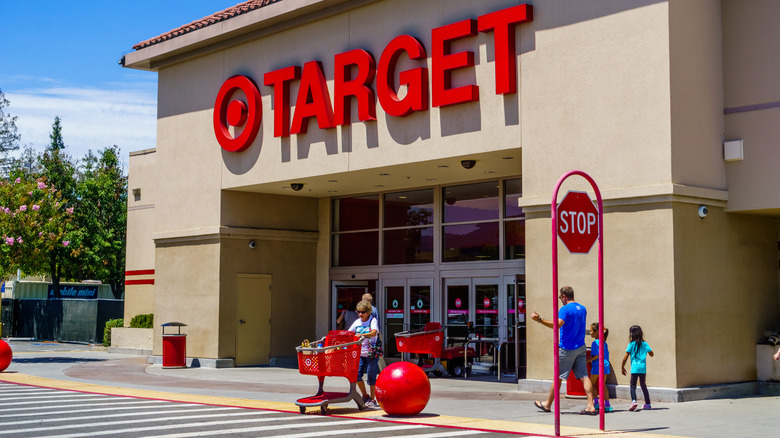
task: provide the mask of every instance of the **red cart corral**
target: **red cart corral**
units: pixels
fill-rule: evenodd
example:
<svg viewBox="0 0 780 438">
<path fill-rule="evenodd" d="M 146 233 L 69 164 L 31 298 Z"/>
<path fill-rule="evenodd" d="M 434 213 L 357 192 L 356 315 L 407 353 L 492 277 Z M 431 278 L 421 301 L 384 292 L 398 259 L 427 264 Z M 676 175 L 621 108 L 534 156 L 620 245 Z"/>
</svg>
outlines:
<svg viewBox="0 0 780 438">
<path fill-rule="evenodd" d="M 299 406 L 301 414 L 305 413 L 307 407 L 315 407 L 319 406 L 322 414 L 326 414 L 328 405 L 332 403 L 342 403 L 354 400 L 360 410 L 364 409 L 363 399 L 356 390 L 356 385 L 360 359 L 362 338 L 357 336 L 352 332 L 335 330 L 329 332 L 327 336 L 313 343 L 322 347 L 296 347 L 299 370 L 301 374 L 318 376 L 319 388 L 315 395 L 298 399 L 295 403 Z M 323 388 L 325 376 L 336 377 L 345 377 L 349 382 L 349 392 L 325 392 Z"/>
</svg>

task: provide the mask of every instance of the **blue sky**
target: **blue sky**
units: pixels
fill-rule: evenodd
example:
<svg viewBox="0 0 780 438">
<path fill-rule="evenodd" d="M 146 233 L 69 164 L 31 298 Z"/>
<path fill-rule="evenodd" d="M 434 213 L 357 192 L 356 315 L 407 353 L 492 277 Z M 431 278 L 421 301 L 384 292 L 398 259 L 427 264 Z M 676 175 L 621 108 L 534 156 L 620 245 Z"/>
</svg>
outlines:
<svg viewBox="0 0 780 438">
<path fill-rule="evenodd" d="M 4 111 L 17 118 L 17 126 L 21 135 L 21 146 L 42 150 L 49 142 L 49 134 L 55 117 L 60 115 L 67 152 L 75 158 L 82 159 L 89 149 L 96 151 L 115 144 L 120 147 L 126 164 L 128 152 L 156 147 L 156 107 L 157 73 L 120 68 L 118 62 L 122 55 L 132 51 L 133 45 L 241 2 L 241 0 L 180 0 L 86 1 L 0 0 L 0 16 L 4 17 L 0 31 L 0 88 L 11 103 Z"/>
</svg>

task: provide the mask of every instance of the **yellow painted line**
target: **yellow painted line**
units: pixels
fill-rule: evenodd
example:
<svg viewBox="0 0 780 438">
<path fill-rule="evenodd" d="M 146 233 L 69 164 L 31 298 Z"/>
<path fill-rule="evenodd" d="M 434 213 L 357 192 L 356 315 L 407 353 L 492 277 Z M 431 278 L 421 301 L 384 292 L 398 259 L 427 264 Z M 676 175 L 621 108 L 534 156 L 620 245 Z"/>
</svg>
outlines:
<svg viewBox="0 0 780 438">
<path fill-rule="evenodd" d="M 11 372 L 0 372 L 0 382 L 4 382 L 69 390 L 140 398 L 157 399 L 193 403 L 271 410 L 295 413 L 299 413 L 299 407 L 293 403 L 264 401 L 204 395 L 197 395 L 99 385 L 88 383 L 52 379 Z M 554 426 L 550 425 L 502 420 L 494 420 L 431 414 L 425 414 L 409 417 L 389 417 L 381 410 L 372 410 L 360 411 L 356 408 L 331 405 L 327 407 L 329 415 L 356 418 L 376 419 L 376 420 L 450 427 L 455 427 L 503 432 L 554 436 Z M 601 431 L 597 429 L 560 426 L 562 436 L 575 437 L 608 436 L 640 438 L 681 438 L 668 435 L 615 431 Z M 309 413 L 319 413 L 319 408 L 308 408 Z"/>
</svg>

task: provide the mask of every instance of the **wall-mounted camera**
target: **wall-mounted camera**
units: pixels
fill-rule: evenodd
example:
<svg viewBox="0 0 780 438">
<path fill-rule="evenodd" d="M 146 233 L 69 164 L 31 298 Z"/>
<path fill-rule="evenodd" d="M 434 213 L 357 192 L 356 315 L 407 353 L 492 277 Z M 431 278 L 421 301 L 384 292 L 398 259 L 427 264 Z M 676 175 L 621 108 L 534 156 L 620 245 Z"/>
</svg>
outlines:
<svg viewBox="0 0 780 438">
<path fill-rule="evenodd" d="M 475 166 L 476 162 L 476 160 L 461 160 L 460 165 L 465 169 L 471 169 Z"/>
<path fill-rule="evenodd" d="M 304 184 L 302 183 L 291 183 L 290 186 L 293 191 L 301 191 L 304 186 Z"/>
<path fill-rule="evenodd" d="M 703 219 L 704 218 L 708 215 L 708 210 L 706 206 L 702 205 L 698 207 L 698 216 Z"/>
<path fill-rule="evenodd" d="M 250 249 L 255 249 L 256 247 L 256 242 L 254 240 L 250 240 L 248 245 Z"/>
</svg>

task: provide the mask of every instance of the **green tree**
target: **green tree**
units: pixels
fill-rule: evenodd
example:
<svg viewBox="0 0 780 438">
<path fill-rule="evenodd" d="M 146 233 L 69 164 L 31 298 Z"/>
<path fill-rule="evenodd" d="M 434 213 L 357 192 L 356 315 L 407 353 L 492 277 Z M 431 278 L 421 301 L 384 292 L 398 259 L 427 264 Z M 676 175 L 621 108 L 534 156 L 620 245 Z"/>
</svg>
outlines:
<svg viewBox="0 0 780 438">
<path fill-rule="evenodd" d="M 125 246 L 127 215 L 127 178 L 124 174 L 119 158 L 120 154 L 118 146 L 113 146 L 100 151 L 97 157 L 90 152 L 84 159 L 76 191 L 78 206 L 75 216 L 77 227 L 74 237 L 79 247 L 76 266 L 78 278 L 98 279 L 106 284 L 110 284 L 115 298 L 121 298 L 124 288 Z"/>
<path fill-rule="evenodd" d="M 50 135 L 50 143 L 47 147 L 47 151 L 52 151 L 63 150 L 66 146 L 63 139 L 62 134 L 62 129 L 60 117 L 56 115 Z"/>
<path fill-rule="evenodd" d="M 5 98 L 5 94 L 0 89 L 0 166 L 0 173 L 4 173 L 6 169 L 6 156 L 8 152 L 19 148 L 18 143 L 20 139 L 20 135 L 18 133 L 16 123 L 17 117 L 13 116 L 4 112 L 4 109 L 11 103 Z"/>
<path fill-rule="evenodd" d="M 67 206 L 59 190 L 49 185 L 44 177 L 34 178 L 22 169 L 16 168 L 9 178 L 0 179 L 0 238 L 0 278 L 9 276 L 19 269 L 30 275 L 51 275 L 55 291 L 59 290 L 60 277 L 62 270 L 61 260 L 68 256 L 75 248 L 70 244 L 74 232 L 73 207 Z"/>
<path fill-rule="evenodd" d="M 70 207 L 74 205 L 76 201 L 75 197 L 76 187 L 76 165 L 65 151 L 65 146 L 62 135 L 62 127 L 59 116 L 55 118 L 50 135 L 51 141 L 42 155 L 38 158 L 40 165 L 42 175 L 46 177 L 49 183 L 58 189 Z"/>
</svg>

